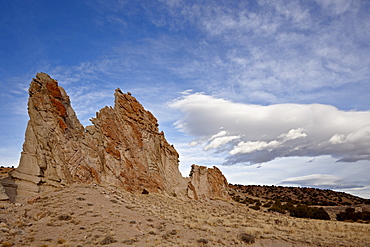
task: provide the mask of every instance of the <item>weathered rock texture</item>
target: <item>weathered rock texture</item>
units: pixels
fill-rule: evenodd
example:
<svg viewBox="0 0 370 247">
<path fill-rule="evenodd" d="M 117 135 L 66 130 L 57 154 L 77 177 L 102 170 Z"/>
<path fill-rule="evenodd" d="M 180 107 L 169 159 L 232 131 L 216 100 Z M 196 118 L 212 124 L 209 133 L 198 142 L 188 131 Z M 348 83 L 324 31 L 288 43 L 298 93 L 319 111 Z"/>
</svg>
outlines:
<svg viewBox="0 0 370 247">
<path fill-rule="evenodd" d="M 198 200 L 198 199 L 213 198 L 228 198 L 228 183 L 226 179 L 221 172 L 217 167 L 209 168 L 202 166 L 193 165 L 190 174 L 190 180 L 188 183 L 187 193 L 188 197 Z"/>
<path fill-rule="evenodd" d="M 227 181 L 217 168 L 209 169 L 204 167 L 194 166 L 190 178 L 183 178 L 178 169 L 178 160 L 179 156 L 174 147 L 167 142 L 163 132 L 159 132 L 157 119 L 138 102 L 130 93 L 124 95 L 119 88 L 115 93 L 115 107 L 106 107 L 100 110 L 92 120 L 93 125 L 83 128 L 71 106 L 70 100 L 63 88 L 58 86 L 58 82 L 44 73 L 38 73 L 31 83 L 29 90 L 28 112 L 30 117 L 26 131 L 22 154 L 18 168 L 11 175 L 17 187 L 18 196 L 28 196 L 50 188 L 64 186 L 74 183 L 93 183 L 114 185 L 130 192 L 149 192 L 166 193 L 172 195 L 188 196 L 195 199 L 207 197 L 227 197 Z"/>
<path fill-rule="evenodd" d="M 1 183 L 0 184 L 0 201 L 3 201 L 10 200 L 9 196 L 7 195 L 5 189 Z"/>
</svg>

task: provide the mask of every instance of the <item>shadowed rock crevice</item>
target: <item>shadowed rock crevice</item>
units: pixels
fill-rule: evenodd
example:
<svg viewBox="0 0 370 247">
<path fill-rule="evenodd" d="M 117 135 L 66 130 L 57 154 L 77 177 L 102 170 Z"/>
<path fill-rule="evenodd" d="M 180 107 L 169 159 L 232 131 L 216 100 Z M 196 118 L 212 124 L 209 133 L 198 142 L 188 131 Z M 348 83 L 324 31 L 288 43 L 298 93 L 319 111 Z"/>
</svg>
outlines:
<svg viewBox="0 0 370 247">
<path fill-rule="evenodd" d="M 129 93 L 125 94 L 118 88 L 115 92 L 115 107 L 105 107 L 96 113 L 96 117 L 91 119 L 92 125 L 84 128 L 77 118 L 75 113 L 71 106 L 69 97 L 62 87 L 58 86 L 58 82 L 44 73 L 38 73 L 31 83 L 29 90 L 28 112 L 30 119 L 27 126 L 19 167 L 11 175 L 17 189 L 18 196 L 29 196 L 39 192 L 76 183 L 94 183 L 115 186 L 134 193 L 141 193 L 145 190 L 149 193 L 162 193 L 197 199 L 214 197 L 228 198 L 226 179 L 218 169 L 195 166 L 192 167 L 192 175 L 188 178 L 183 178 L 178 168 L 179 156 L 175 148 L 166 141 L 163 132 L 159 132 L 157 119 L 148 111 Z"/>
</svg>

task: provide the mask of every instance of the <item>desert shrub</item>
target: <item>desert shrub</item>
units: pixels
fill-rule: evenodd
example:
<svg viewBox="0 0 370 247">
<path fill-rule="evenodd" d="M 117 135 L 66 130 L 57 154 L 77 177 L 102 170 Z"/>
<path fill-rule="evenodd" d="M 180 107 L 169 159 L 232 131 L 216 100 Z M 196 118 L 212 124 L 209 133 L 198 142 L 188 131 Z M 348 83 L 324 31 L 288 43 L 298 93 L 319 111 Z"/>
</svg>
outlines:
<svg viewBox="0 0 370 247">
<path fill-rule="evenodd" d="M 202 239 L 199 239 L 196 241 L 200 244 L 204 244 L 202 245 L 208 244 L 209 241 L 207 239 L 201 238 Z"/>
<path fill-rule="evenodd" d="M 299 204 L 299 201 L 294 200 L 289 198 L 288 200 L 287 198 L 287 202 L 291 204 Z"/>
<path fill-rule="evenodd" d="M 244 199 L 238 195 L 236 196 L 232 196 L 232 199 L 237 202 L 248 205 L 249 204 L 253 204 L 257 202 L 259 202 L 259 200 L 255 200 L 251 198 L 247 197 L 244 198 Z"/>
<path fill-rule="evenodd" d="M 277 212 L 285 214 L 288 211 L 292 217 L 317 219 L 330 220 L 330 217 L 328 213 L 321 207 L 322 208 L 313 207 L 309 207 L 306 205 L 300 205 L 294 206 L 293 203 L 289 202 L 283 205 L 281 204 L 280 200 L 276 200 L 272 207 L 268 209 L 269 212 L 274 211 L 272 212 Z"/>
<path fill-rule="evenodd" d="M 291 216 L 301 218 L 321 219 L 326 220 L 330 220 L 330 217 L 328 213 L 321 207 L 320 208 L 314 207 L 309 207 L 306 205 L 297 205 L 297 206 L 290 209 L 289 211 Z"/>
<path fill-rule="evenodd" d="M 127 239 L 121 242 L 128 245 L 133 245 L 136 241 L 137 243 L 137 239 Z"/>
<path fill-rule="evenodd" d="M 307 205 L 297 205 L 295 208 L 290 211 L 290 215 L 294 217 L 303 218 L 310 218 L 309 215 L 310 215 L 309 208 Z"/>
<path fill-rule="evenodd" d="M 336 219 L 339 221 L 352 221 L 357 222 L 355 221 L 361 220 L 366 222 L 370 222 L 370 212 L 364 211 L 366 212 L 356 212 L 354 208 L 349 207 L 344 210 L 346 211 L 341 212 L 336 215 Z"/>
<path fill-rule="evenodd" d="M 260 206 L 258 205 L 254 205 L 256 206 L 250 206 L 249 208 L 256 210 L 260 210 Z"/>
<path fill-rule="evenodd" d="M 286 212 L 286 210 L 281 203 L 280 199 L 276 199 L 274 203 L 271 208 L 268 209 L 269 212 L 271 212 L 271 211 L 280 213 L 285 214 Z"/>
<path fill-rule="evenodd" d="M 59 244 L 62 244 L 66 242 L 66 240 L 64 239 L 60 239 L 56 242 Z"/>
<path fill-rule="evenodd" d="M 362 220 L 366 221 L 370 221 L 370 212 L 366 211 L 367 212 L 362 212 Z"/>
<path fill-rule="evenodd" d="M 264 207 L 268 208 L 272 206 L 274 204 L 272 203 L 274 202 L 270 201 L 266 203 L 261 206 Z"/>
<path fill-rule="evenodd" d="M 282 208 L 277 206 L 273 206 L 267 210 L 270 212 L 276 212 L 284 214 L 287 213 L 285 212 L 287 211 Z"/>
<path fill-rule="evenodd" d="M 343 221 L 348 220 L 356 221 L 358 220 L 358 216 L 355 211 L 355 208 L 348 207 L 350 208 L 346 208 L 344 212 L 341 212 L 336 215 L 336 219 L 339 221 Z"/>
<path fill-rule="evenodd" d="M 292 211 L 290 210 L 294 209 L 294 207 L 293 203 L 289 202 L 281 206 L 282 208 L 288 211 Z"/>
<path fill-rule="evenodd" d="M 117 242 L 117 240 L 116 240 L 111 236 L 107 236 L 102 240 L 100 242 L 101 245 L 105 245 Z"/>
<path fill-rule="evenodd" d="M 238 240 L 245 243 L 250 244 L 255 243 L 255 239 L 252 235 L 245 233 L 241 233 L 237 235 Z"/>
<path fill-rule="evenodd" d="M 317 219 L 330 220 L 330 216 L 329 215 L 325 210 L 325 209 L 321 207 L 319 208 L 311 208 L 311 210 L 313 210 L 311 219 Z"/>
<path fill-rule="evenodd" d="M 63 220 L 67 221 L 72 219 L 73 218 L 69 215 L 59 215 L 58 218 L 59 220 Z"/>
<path fill-rule="evenodd" d="M 275 201 L 273 205 L 273 206 L 280 207 L 282 206 L 282 204 L 280 200 L 281 199 L 276 198 L 278 199 L 275 199 Z"/>
<path fill-rule="evenodd" d="M 329 201 L 324 201 L 320 203 L 319 204 L 319 205 L 324 206 L 336 206 L 339 204 L 337 203 L 332 201 L 328 202 Z"/>
<path fill-rule="evenodd" d="M 252 204 L 256 202 L 257 201 L 251 198 L 247 197 L 242 201 L 242 203 L 247 204 Z"/>
<path fill-rule="evenodd" d="M 232 199 L 237 202 L 240 202 L 241 200 L 241 198 L 238 194 L 237 196 L 233 196 Z"/>
</svg>

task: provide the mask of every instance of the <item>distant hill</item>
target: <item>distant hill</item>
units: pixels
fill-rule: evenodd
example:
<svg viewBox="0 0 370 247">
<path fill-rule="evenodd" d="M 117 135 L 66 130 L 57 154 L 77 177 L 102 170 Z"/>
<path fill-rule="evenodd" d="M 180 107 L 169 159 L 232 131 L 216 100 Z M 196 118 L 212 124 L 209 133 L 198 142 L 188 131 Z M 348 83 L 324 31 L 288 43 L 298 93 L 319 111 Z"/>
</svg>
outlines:
<svg viewBox="0 0 370 247">
<path fill-rule="evenodd" d="M 320 189 L 301 187 L 303 188 L 297 187 L 269 186 L 249 185 L 229 184 L 231 196 L 237 201 L 244 201 L 245 203 L 252 202 L 256 199 L 271 201 L 279 199 L 282 202 L 289 202 L 293 204 L 318 205 L 321 206 L 350 206 L 362 204 L 370 204 L 370 200 L 358 197 L 347 193 Z"/>
</svg>

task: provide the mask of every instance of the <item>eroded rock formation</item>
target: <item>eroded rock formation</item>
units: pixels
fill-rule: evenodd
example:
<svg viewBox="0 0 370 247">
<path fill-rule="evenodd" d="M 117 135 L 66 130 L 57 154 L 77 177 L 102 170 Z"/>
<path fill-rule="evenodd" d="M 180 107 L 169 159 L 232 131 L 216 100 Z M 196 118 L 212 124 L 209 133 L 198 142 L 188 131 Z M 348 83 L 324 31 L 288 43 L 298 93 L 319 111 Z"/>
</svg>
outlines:
<svg viewBox="0 0 370 247">
<path fill-rule="evenodd" d="M 217 167 L 209 168 L 202 166 L 192 165 L 190 176 L 190 180 L 188 183 L 187 192 L 187 196 L 196 200 L 200 199 L 209 198 L 228 198 L 228 183 L 226 179 L 221 172 Z"/>
<path fill-rule="evenodd" d="M 28 196 L 50 188 L 64 186 L 74 183 L 93 183 L 114 185 L 131 192 L 147 192 L 166 193 L 172 195 L 188 196 L 195 199 L 207 197 L 227 197 L 227 181 L 217 168 L 209 169 L 197 166 L 193 166 L 191 178 L 183 178 L 178 169 L 179 156 L 174 147 L 167 142 L 163 132 L 159 132 L 157 119 L 148 111 L 130 94 L 123 94 L 119 88 L 115 93 L 115 107 L 105 107 L 98 112 L 95 118 L 91 119 L 93 124 L 84 128 L 78 120 L 74 111 L 71 106 L 70 99 L 62 87 L 58 86 L 58 82 L 44 73 L 38 73 L 31 83 L 29 90 L 28 112 L 30 117 L 26 131 L 22 154 L 18 168 L 11 175 L 15 182 L 18 196 Z"/>
</svg>

